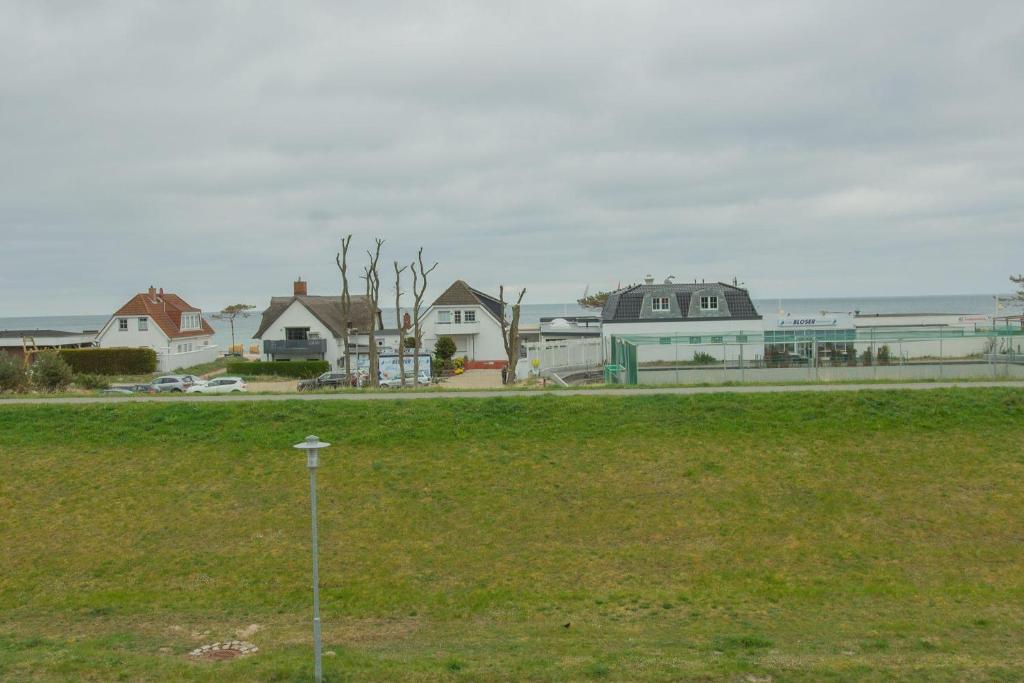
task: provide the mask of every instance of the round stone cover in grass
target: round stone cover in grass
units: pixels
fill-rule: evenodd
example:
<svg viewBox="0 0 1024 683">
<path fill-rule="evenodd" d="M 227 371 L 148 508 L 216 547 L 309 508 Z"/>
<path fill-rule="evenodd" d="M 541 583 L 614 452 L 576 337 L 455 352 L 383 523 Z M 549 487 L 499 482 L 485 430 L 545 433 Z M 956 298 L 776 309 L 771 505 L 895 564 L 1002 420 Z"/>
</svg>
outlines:
<svg viewBox="0 0 1024 683">
<path fill-rule="evenodd" d="M 190 652 L 189 656 L 197 660 L 210 661 L 216 661 L 232 659 L 243 656 L 250 655 L 258 651 L 257 646 L 252 643 L 234 640 L 205 645 Z"/>
</svg>

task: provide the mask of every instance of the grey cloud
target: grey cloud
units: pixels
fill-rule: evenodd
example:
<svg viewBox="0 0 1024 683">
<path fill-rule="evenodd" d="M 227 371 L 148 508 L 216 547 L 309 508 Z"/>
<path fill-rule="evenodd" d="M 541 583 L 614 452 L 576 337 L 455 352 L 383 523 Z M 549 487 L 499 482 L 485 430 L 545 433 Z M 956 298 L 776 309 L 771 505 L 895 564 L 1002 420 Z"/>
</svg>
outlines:
<svg viewBox="0 0 1024 683">
<path fill-rule="evenodd" d="M 647 272 L 710 279 L 742 278 L 759 297 L 1005 291 L 1007 274 L 1022 269 L 1024 191 L 1024 88 L 1024 10 L 1016 2 L 807 2 L 709 3 L 354 3 L 235 4 L 231 3 L 6 3 L 0 10 L 0 274 L 4 314 L 103 312 L 152 282 L 180 291 L 209 309 L 239 300 L 261 304 L 301 273 L 320 292 L 337 287 L 333 258 L 339 236 L 352 231 L 362 249 L 378 234 L 388 238 L 386 259 L 410 260 L 421 243 L 440 264 L 435 285 L 459 276 L 492 291 L 501 282 L 527 284 L 535 301 L 573 300 L 581 291 L 635 280 Z"/>
</svg>

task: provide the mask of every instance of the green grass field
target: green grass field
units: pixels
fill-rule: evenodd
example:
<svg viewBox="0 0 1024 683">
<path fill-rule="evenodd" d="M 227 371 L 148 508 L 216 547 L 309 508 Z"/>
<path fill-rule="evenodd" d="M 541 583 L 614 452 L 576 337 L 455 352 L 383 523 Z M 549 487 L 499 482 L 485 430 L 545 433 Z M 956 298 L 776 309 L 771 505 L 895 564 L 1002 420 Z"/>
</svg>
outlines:
<svg viewBox="0 0 1024 683">
<path fill-rule="evenodd" d="M 618 397 L 595 395 L 377 402 L 0 405 L 0 680 L 109 680 L 296 681 L 311 679 L 308 481 L 303 455 L 290 447 L 312 432 L 331 442 L 320 471 L 321 578 L 326 680 L 941 680 L 1020 680 L 1024 671 L 1024 392 L 1011 387 L 912 392 Z M 189 649 L 234 637 L 243 628 L 261 651 L 250 658 L 214 663 L 189 661 Z"/>
</svg>

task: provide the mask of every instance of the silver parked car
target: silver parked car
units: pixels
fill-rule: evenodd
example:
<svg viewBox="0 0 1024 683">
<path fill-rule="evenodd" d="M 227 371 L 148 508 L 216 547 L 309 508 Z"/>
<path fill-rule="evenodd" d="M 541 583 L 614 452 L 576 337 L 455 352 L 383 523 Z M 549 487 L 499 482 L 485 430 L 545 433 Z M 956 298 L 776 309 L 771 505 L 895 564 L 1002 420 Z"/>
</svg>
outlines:
<svg viewBox="0 0 1024 683">
<path fill-rule="evenodd" d="M 176 375 L 167 375 L 156 378 L 150 383 L 157 393 L 184 393 L 191 385 L 185 382 L 184 377 Z"/>
</svg>

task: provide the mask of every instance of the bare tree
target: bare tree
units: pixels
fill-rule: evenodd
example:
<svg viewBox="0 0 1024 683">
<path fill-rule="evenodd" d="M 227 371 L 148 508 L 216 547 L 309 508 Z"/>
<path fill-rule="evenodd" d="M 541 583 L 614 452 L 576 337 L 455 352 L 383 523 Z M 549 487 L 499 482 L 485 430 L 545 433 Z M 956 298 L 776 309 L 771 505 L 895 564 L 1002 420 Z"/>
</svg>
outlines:
<svg viewBox="0 0 1024 683">
<path fill-rule="evenodd" d="M 336 262 L 340 272 L 342 281 L 341 305 L 342 315 L 342 332 L 343 336 L 346 382 L 351 383 L 351 353 L 349 339 L 349 328 L 351 324 L 351 298 L 347 274 L 347 254 L 352 237 L 351 233 L 341 241 L 341 251 L 336 254 Z"/>
<path fill-rule="evenodd" d="M 378 266 L 381 250 L 384 240 L 380 238 L 375 238 L 375 251 L 367 251 L 370 260 L 364 271 L 363 277 L 366 281 L 366 292 L 370 314 L 370 320 L 367 332 L 368 339 L 369 375 L 370 387 L 379 387 L 379 356 L 376 341 L 376 333 L 377 313 L 379 306 L 380 284 L 380 277 Z"/>
<path fill-rule="evenodd" d="M 404 355 L 404 335 L 401 305 L 401 298 L 403 294 L 401 287 L 401 273 L 406 270 L 408 266 L 399 267 L 399 262 L 394 260 L 395 280 L 395 294 L 396 322 L 399 335 L 398 362 L 400 370 L 400 387 L 405 388 Z M 416 385 L 416 378 L 414 375 L 413 382 L 414 389 Z"/>
<path fill-rule="evenodd" d="M 504 285 L 499 287 L 499 298 L 501 305 L 501 326 L 505 351 L 507 356 L 507 366 L 505 384 L 513 384 L 515 380 L 516 368 L 519 358 L 519 328 L 521 303 L 526 291 L 525 287 L 521 290 L 515 303 L 511 305 L 512 315 L 511 322 L 506 319 L 506 303 L 504 297 Z"/>
<path fill-rule="evenodd" d="M 422 303 L 426 292 L 428 275 L 439 265 L 436 261 L 430 268 L 425 268 L 423 257 L 423 248 L 419 247 L 417 258 L 411 265 L 411 269 L 413 280 L 413 293 L 414 297 L 413 314 L 413 322 L 412 326 L 414 339 L 414 382 L 418 381 L 419 373 L 419 365 L 422 342 L 422 330 L 421 317 Z M 417 274 L 417 264 L 419 270 Z"/>
</svg>

